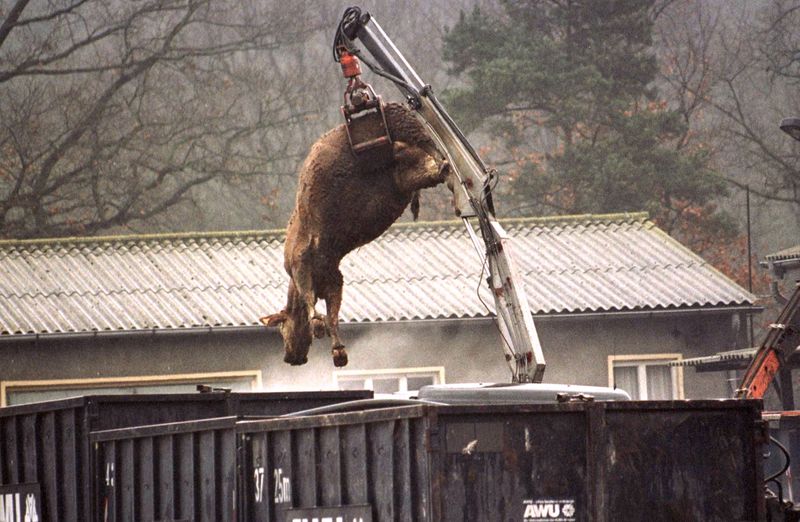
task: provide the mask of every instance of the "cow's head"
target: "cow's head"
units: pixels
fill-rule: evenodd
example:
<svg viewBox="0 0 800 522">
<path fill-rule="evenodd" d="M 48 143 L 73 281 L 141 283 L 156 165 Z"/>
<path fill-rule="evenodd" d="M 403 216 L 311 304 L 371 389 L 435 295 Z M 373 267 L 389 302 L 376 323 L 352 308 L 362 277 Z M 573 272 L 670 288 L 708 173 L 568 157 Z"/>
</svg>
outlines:
<svg viewBox="0 0 800 522">
<path fill-rule="evenodd" d="M 285 355 L 284 361 L 292 365 L 301 365 L 307 363 L 307 357 L 312 340 L 312 329 L 308 319 L 308 313 L 301 307 L 296 307 L 293 311 L 282 310 L 277 313 L 261 318 L 261 322 L 269 327 L 278 327 L 284 342 Z"/>
</svg>

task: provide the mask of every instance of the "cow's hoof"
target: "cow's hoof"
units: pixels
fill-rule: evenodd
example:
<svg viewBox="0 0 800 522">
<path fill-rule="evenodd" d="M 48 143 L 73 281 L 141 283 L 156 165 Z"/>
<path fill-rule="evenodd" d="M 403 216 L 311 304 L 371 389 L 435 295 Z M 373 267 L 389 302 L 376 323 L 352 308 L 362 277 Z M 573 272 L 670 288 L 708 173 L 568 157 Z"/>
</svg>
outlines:
<svg viewBox="0 0 800 522">
<path fill-rule="evenodd" d="M 324 319 L 315 317 L 312 321 L 312 328 L 313 334 L 315 338 L 319 339 L 325 336 L 326 332 L 326 327 Z"/>
<path fill-rule="evenodd" d="M 333 362 L 336 367 L 342 367 L 348 365 L 348 357 L 346 352 L 344 346 L 332 348 Z"/>
</svg>

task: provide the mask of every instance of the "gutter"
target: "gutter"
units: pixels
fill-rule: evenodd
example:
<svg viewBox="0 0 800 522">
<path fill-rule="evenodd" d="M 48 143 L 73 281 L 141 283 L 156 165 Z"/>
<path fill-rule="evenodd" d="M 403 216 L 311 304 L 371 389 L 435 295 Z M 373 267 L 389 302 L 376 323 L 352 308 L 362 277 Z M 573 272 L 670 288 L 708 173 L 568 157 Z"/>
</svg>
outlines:
<svg viewBox="0 0 800 522">
<path fill-rule="evenodd" d="M 740 305 L 742 306 L 724 307 L 718 307 L 687 309 L 675 309 L 653 310 L 608 312 L 587 312 L 539 315 L 534 314 L 534 320 L 537 321 L 542 319 L 547 320 L 590 319 L 607 319 L 656 318 L 664 316 L 691 316 L 742 312 L 751 313 L 759 313 L 763 311 L 764 307 L 753 305 Z"/>
<path fill-rule="evenodd" d="M 177 328 L 153 328 L 137 330 L 127 330 L 14 334 L 0 335 L 0 344 L 7 342 L 78 340 L 100 338 L 158 337 L 174 335 L 238 334 L 253 333 L 257 331 L 272 331 L 259 324 L 243 326 L 212 326 Z M 544 314 L 532 314 L 535 322 L 565 321 L 572 320 L 624 319 L 649 319 L 667 316 L 674 317 L 734 313 L 738 312 L 757 313 L 763 311 L 763 307 L 751 305 L 686 309 L 673 309 L 607 312 L 587 312 Z M 379 324 L 430 324 L 460 322 L 489 322 L 495 319 L 491 316 L 472 317 L 420 318 L 413 319 L 340 322 L 340 327 L 347 329 Z"/>
<path fill-rule="evenodd" d="M 782 279 L 784 273 L 794 268 L 800 268 L 800 260 L 796 257 L 784 258 L 768 259 L 759 263 L 760 267 L 767 268 L 777 277 Z"/>
<path fill-rule="evenodd" d="M 217 327 L 211 326 L 179 328 L 156 328 L 133 330 L 119 330 L 97 331 L 40 333 L 12 334 L 0 335 L 0 343 L 12 341 L 40 341 L 78 340 L 102 338 L 157 337 L 176 335 L 199 335 L 217 333 L 224 330 L 224 333 L 247 333 L 266 328 L 262 325 L 254 325 L 250 326 L 221 326 Z"/>
<path fill-rule="evenodd" d="M 532 314 L 535 322 L 543 322 L 563 320 L 625 319 L 638 318 L 655 318 L 665 316 L 682 316 L 716 314 L 743 312 L 752 313 L 761 313 L 765 307 L 754 305 L 741 305 L 737 306 L 679 309 L 640 310 L 605 312 L 575 312 L 553 313 L 546 314 L 542 313 L 536 313 Z M 340 322 L 340 326 L 351 326 L 367 324 L 424 323 L 428 324 L 437 322 L 468 321 L 487 321 L 494 320 L 494 316 L 482 316 L 480 317 L 452 318 L 420 318 L 397 320 L 386 320 L 347 322 Z"/>
</svg>

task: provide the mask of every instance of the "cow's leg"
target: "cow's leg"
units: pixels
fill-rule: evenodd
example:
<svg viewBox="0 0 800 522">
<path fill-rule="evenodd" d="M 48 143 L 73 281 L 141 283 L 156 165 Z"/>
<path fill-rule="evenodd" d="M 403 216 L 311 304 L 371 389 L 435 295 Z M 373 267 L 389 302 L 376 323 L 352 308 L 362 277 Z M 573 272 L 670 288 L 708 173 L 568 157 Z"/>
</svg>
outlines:
<svg viewBox="0 0 800 522">
<path fill-rule="evenodd" d="M 315 311 L 313 319 L 311 323 L 314 337 L 319 339 L 323 337 L 327 334 L 330 335 L 325 316 Z"/>
<path fill-rule="evenodd" d="M 326 293 L 325 298 L 329 333 L 332 339 L 332 356 L 335 367 L 342 367 L 348 364 L 348 357 L 343 344 L 339 336 L 338 326 L 339 324 L 339 313 L 342 299 L 343 279 L 341 272 L 337 269 L 326 289 Z"/>
<path fill-rule="evenodd" d="M 307 320 L 305 303 L 293 279 L 289 280 L 286 309 L 272 318 L 271 322 L 280 324 L 284 345 L 285 352 L 284 361 L 293 365 L 301 365 L 307 363 L 307 355 L 312 339 L 312 333 Z"/>
<path fill-rule="evenodd" d="M 312 251 L 309 245 L 301 254 L 298 260 L 292 263 L 292 272 L 291 277 L 294 282 L 301 299 L 305 303 L 309 327 L 313 328 L 315 316 L 317 315 L 315 308 L 317 298 L 315 294 L 313 282 Z"/>
<path fill-rule="evenodd" d="M 420 207 L 420 191 L 416 190 L 412 195 L 411 204 L 410 202 L 410 207 L 414 221 L 418 219 Z"/>
<path fill-rule="evenodd" d="M 308 281 L 300 280 L 295 280 L 302 299 L 305 305 L 308 317 L 308 321 L 310 325 L 313 324 L 314 319 L 317 314 L 316 309 L 315 311 L 316 298 L 310 276 L 309 275 Z"/>
<path fill-rule="evenodd" d="M 427 153 L 423 148 L 406 144 L 402 142 L 394 142 L 394 156 L 396 163 L 394 171 L 395 183 L 401 192 L 412 193 L 420 189 L 433 187 L 444 182 L 449 172 L 449 164 L 445 161 L 437 163 L 436 159 Z"/>
</svg>

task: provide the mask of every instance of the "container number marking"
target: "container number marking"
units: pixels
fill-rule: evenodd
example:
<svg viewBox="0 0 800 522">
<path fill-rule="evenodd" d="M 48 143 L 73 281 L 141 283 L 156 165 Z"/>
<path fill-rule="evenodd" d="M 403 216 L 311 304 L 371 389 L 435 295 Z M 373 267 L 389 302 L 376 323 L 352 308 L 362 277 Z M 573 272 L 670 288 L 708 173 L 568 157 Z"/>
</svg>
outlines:
<svg viewBox="0 0 800 522">
<path fill-rule="evenodd" d="M 277 519 L 282 522 L 372 522 L 372 508 L 368 505 L 345 505 L 347 506 L 303 508 L 296 508 L 287 510 L 284 519 Z"/>
<path fill-rule="evenodd" d="M 110 487 L 114 487 L 114 476 L 115 474 L 114 463 L 107 463 L 106 467 L 105 482 L 106 486 Z"/>
<path fill-rule="evenodd" d="M 283 471 L 282 468 L 275 468 L 274 473 L 275 488 L 274 491 L 274 500 L 275 504 L 290 503 L 292 500 L 292 494 L 291 481 L 289 477 L 283 475 Z"/>
<path fill-rule="evenodd" d="M 24 510 L 21 501 L 21 494 L 6 494 L 0 496 L 0 522 L 39 522 L 36 497 L 32 494 L 25 495 Z"/>
<path fill-rule="evenodd" d="M 302 518 L 296 517 L 292 519 L 292 522 L 364 522 L 364 519 L 360 517 L 358 518 L 354 518 L 352 521 L 348 519 L 346 520 L 342 517 L 310 517 L 312 518 L 304 517 Z"/>
<path fill-rule="evenodd" d="M 258 467 L 254 469 L 255 493 L 255 503 L 262 503 L 264 498 L 263 494 L 264 490 L 264 479 L 265 471 L 264 467 Z"/>
<path fill-rule="evenodd" d="M 39 484 L 25 484 L 0 486 L 0 522 L 40 522 L 40 518 L 38 514 L 41 496 Z"/>
</svg>

